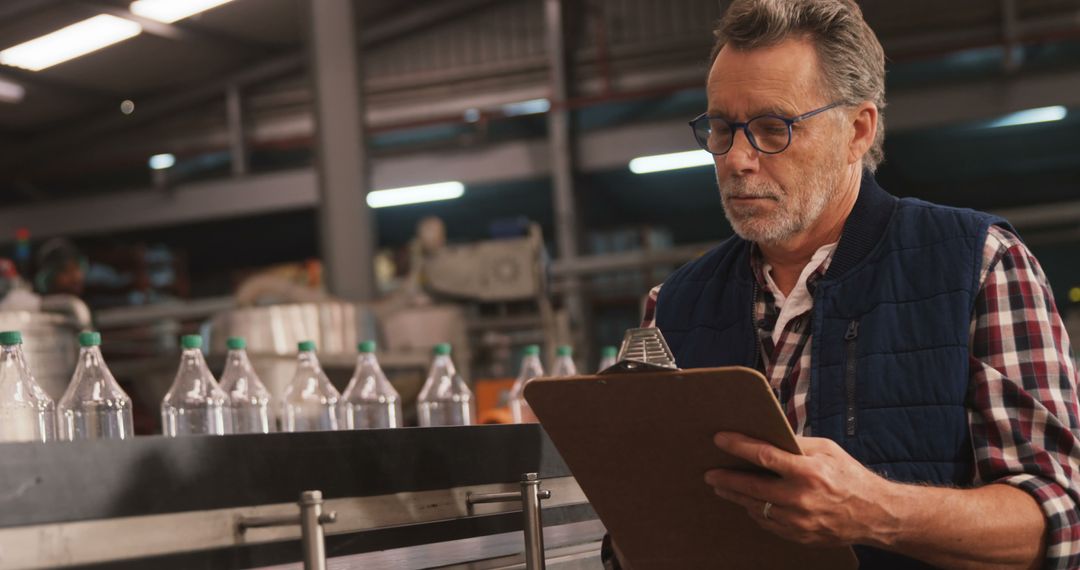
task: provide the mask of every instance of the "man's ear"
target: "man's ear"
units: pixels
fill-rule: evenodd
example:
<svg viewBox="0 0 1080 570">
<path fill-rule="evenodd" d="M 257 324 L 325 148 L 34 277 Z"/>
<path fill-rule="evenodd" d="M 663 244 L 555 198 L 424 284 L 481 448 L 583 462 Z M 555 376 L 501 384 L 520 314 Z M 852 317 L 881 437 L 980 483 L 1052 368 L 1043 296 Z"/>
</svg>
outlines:
<svg viewBox="0 0 1080 570">
<path fill-rule="evenodd" d="M 879 121 L 879 112 L 875 104 L 865 100 L 855 108 L 854 112 L 850 115 L 853 127 L 851 140 L 849 142 L 847 159 L 849 164 L 861 162 L 863 157 L 873 145 Z"/>
</svg>

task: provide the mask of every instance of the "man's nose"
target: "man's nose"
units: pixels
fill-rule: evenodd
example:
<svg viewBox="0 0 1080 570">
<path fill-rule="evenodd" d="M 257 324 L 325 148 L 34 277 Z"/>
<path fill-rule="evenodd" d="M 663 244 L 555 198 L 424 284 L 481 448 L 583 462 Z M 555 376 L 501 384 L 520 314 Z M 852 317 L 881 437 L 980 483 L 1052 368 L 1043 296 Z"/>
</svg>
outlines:
<svg viewBox="0 0 1080 570">
<path fill-rule="evenodd" d="M 759 167 L 759 158 L 760 152 L 750 144 L 747 133 L 742 129 L 738 129 L 734 137 L 731 148 L 728 153 L 717 158 L 717 168 L 722 169 L 728 174 L 738 174 L 743 175 L 757 171 Z"/>
</svg>

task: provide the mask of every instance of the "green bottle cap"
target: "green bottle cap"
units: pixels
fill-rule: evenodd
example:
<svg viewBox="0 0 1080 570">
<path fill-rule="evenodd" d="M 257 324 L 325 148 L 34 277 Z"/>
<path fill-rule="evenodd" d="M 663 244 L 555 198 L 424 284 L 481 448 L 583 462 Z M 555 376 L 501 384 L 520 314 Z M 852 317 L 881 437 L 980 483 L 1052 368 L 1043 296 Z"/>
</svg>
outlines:
<svg viewBox="0 0 1080 570">
<path fill-rule="evenodd" d="M 227 348 L 231 350 L 241 350 L 246 348 L 246 340 L 242 337 L 229 337 L 227 340 Z"/>
<path fill-rule="evenodd" d="M 202 346 L 202 337 L 199 335 L 185 335 L 181 338 L 181 342 L 184 349 L 200 349 Z"/>
<path fill-rule="evenodd" d="M 99 332 L 81 332 L 78 337 L 80 346 L 83 347 L 101 346 L 101 336 Z"/>
<path fill-rule="evenodd" d="M 524 355 L 529 356 L 536 356 L 540 354 L 540 347 L 537 345 L 529 345 L 524 348 Z"/>
<path fill-rule="evenodd" d="M 451 354 L 451 345 L 448 343 L 439 343 L 434 348 L 434 354 L 438 356 L 443 356 Z"/>
<path fill-rule="evenodd" d="M 572 347 L 566 345 L 562 345 L 557 348 L 556 355 L 560 357 L 572 356 L 573 352 Z"/>
<path fill-rule="evenodd" d="M 368 354 L 376 352 L 377 345 L 375 341 L 368 340 L 363 342 L 359 343 L 358 347 L 358 351 L 361 353 Z"/>
<path fill-rule="evenodd" d="M 618 348 L 614 346 L 606 346 L 602 348 L 602 356 L 606 358 L 612 358 L 617 357 L 618 353 Z"/>
<path fill-rule="evenodd" d="M 5 331 L 0 333 L 0 345 L 7 346 L 22 344 L 22 339 L 20 331 Z"/>
<path fill-rule="evenodd" d="M 302 341 L 298 343 L 298 352 L 314 352 L 316 349 L 316 345 L 314 341 Z"/>
</svg>

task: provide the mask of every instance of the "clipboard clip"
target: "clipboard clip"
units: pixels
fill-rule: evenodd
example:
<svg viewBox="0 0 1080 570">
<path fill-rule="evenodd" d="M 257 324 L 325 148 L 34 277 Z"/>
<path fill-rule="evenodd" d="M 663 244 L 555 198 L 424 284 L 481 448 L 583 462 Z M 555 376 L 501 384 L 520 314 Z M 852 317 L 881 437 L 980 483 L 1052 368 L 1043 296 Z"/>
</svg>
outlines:
<svg viewBox="0 0 1080 570">
<path fill-rule="evenodd" d="M 674 357 L 659 328 L 634 328 L 626 331 L 618 354 L 617 363 L 597 373 L 600 375 L 633 372 L 675 371 L 680 369 L 676 365 Z"/>
</svg>

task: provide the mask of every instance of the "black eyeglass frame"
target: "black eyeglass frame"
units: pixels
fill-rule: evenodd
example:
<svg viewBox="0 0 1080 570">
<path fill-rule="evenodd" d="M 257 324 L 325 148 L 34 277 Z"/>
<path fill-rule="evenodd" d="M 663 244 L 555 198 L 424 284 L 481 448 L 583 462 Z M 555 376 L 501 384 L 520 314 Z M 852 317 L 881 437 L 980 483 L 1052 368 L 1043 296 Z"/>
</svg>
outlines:
<svg viewBox="0 0 1080 570">
<path fill-rule="evenodd" d="M 772 155 L 781 153 L 789 147 L 792 141 L 792 125 L 820 114 L 844 104 L 843 102 L 837 101 L 794 117 L 786 117 L 774 114 L 765 114 L 756 116 L 744 122 L 730 122 L 721 117 L 709 116 L 705 112 L 688 122 L 695 140 L 701 148 L 716 156 L 721 156 L 727 154 L 733 146 L 737 130 L 742 130 L 753 148 L 762 153 Z M 749 126 L 752 122 L 763 118 L 775 119 L 785 123 L 787 130 L 787 142 L 781 149 L 773 151 L 768 151 L 760 148 Z M 698 125 L 703 121 L 722 121 L 729 126 L 731 134 L 728 147 L 722 152 L 714 152 L 708 148 L 708 132 L 711 132 L 711 127 L 706 131 L 704 140 L 698 136 Z"/>
</svg>

